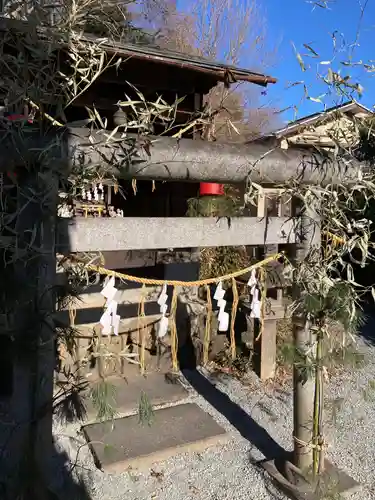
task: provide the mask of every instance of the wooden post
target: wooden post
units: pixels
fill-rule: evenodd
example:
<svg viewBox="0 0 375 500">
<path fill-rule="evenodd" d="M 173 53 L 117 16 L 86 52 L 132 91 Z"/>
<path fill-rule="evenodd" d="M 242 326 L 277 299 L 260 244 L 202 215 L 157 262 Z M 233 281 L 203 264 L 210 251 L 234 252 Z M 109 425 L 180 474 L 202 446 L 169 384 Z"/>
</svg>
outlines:
<svg viewBox="0 0 375 500">
<path fill-rule="evenodd" d="M 260 349 L 260 371 L 259 375 L 261 380 L 266 380 L 274 378 L 275 374 L 276 366 L 276 349 L 277 327 L 277 320 L 273 319 L 265 320 L 264 330 L 260 340 L 261 344 Z"/>
<path fill-rule="evenodd" d="M 296 362 L 294 366 L 294 465 L 304 472 L 310 471 L 312 464 L 312 450 L 311 446 L 312 434 L 312 421 L 314 405 L 314 379 L 309 370 L 301 370 L 301 367 Z M 319 220 L 312 206 L 305 209 L 299 220 L 300 225 L 299 230 L 299 240 L 296 246 L 294 259 L 297 265 L 303 261 L 310 250 L 314 247 L 320 247 L 320 231 Z M 293 330 L 296 361 L 304 357 L 314 343 L 314 339 L 308 324 L 304 311 L 300 310 L 293 315 Z M 293 299 L 298 300 L 300 296 L 300 290 L 294 283 L 293 288 Z"/>
<path fill-rule="evenodd" d="M 275 376 L 276 366 L 276 358 L 277 354 L 276 350 L 277 340 L 277 322 L 276 318 L 264 319 L 264 330 L 259 340 L 260 345 L 255 345 L 255 349 L 257 353 L 259 361 L 259 376 L 261 380 L 267 380 L 272 378 Z M 274 189 L 265 188 L 258 198 L 257 209 L 257 217 L 262 218 L 270 215 L 270 197 L 276 197 L 278 193 L 278 190 Z M 264 245 L 263 258 L 266 258 L 278 252 L 278 244 L 273 245 Z"/>
</svg>

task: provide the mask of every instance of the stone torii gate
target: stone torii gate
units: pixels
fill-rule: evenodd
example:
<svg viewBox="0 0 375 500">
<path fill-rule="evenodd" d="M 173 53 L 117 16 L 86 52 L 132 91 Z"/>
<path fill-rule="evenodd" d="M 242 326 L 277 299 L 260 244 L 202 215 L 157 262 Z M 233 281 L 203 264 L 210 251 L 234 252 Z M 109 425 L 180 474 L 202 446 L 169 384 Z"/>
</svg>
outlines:
<svg viewBox="0 0 375 500">
<path fill-rule="evenodd" d="M 47 146 L 53 162 L 61 162 L 69 169 L 78 161 L 92 166 L 99 165 L 107 158 L 116 171 L 126 172 L 126 178 L 170 181 L 181 180 L 189 182 L 245 183 L 249 179 L 266 187 L 272 187 L 297 177 L 307 184 L 324 184 L 354 180 L 356 175 L 355 169 L 326 158 L 297 150 L 283 151 L 279 149 L 270 152 L 263 144 L 230 145 L 183 139 L 157 138 L 151 146 L 149 155 L 139 150 L 137 163 L 123 153 L 125 148 L 104 142 L 100 133 L 94 136 L 94 143 L 88 141 L 87 132 L 82 129 L 70 129 L 61 137 L 23 138 L 19 148 L 27 148 L 27 154 L 31 156 Z M 311 235 L 302 245 L 295 229 L 302 221 L 278 217 L 266 221 L 264 217 L 242 217 L 234 219 L 230 228 L 214 218 L 186 218 L 141 219 L 99 219 L 72 221 L 66 229 L 65 238 L 62 244 L 72 252 L 87 251 L 109 251 L 144 248 L 155 248 L 234 245 L 261 245 L 285 242 L 285 233 L 289 233 L 288 241 L 300 247 L 299 257 L 303 258 L 303 247 L 320 244 L 319 237 Z M 313 393 L 311 385 L 295 384 L 295 417 L 294 436 L 301 442 L 307 443 L 311 441 L 311 436 L 305 425 L 313 411 Z M 38 394 L 33 408 L 45 407 L 52 395 L 54 349 L 44 347 L 41 352 L 35 354 L 39 359 L 38 367 L 39 375 L 49 381 Z M 16 362 L 15 372 L 19 373 L 16 392 L 9 403 L 8 412 L 11 417 L 19 415 L 21 398 L 30 391 L 28 378 L 32 375 L 22 367 L 22 359 Z M 56 268 L 55 260 L 56 242 L 46 239 L 44 243 L 44 257 L 39 262 L 39 278 L 53 275 Z M 0 167 L 3 172 L 12 162 L 17 163 L 14 141 L 10 144 L 4 140 L 0 157 Z M 294 463 L 298 468 L 304 468 L 308 452 L 306 448 L 296 445 Z M 306 329 L 296 326 L 295 341 L 301 349 L 305 348 L 308 341 Z M 39 435 L 51 435 L 51 418 L 45 417 L 39 426 Z M 53 220 L 50 226 L 45 221 L 44 234 L 53 232 Z M 53 330 L 43 335 L 53 337 Z M 24 407 L 24 412 L 32 411 Z M 116 164 L 125 168 L 117 168 Z"/>
</svg>

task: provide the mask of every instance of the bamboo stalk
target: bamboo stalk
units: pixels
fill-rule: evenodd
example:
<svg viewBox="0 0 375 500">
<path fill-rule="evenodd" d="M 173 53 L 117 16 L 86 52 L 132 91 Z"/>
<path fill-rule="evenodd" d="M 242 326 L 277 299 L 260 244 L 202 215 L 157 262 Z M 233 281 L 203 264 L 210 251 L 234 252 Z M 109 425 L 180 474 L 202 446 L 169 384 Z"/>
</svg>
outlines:
<svg viewBox="0 0 375 500">
<path fill-rule="evenodd" d="M 314 479 L 322 472 L 324 467 L 323 444 L 323 411 L 323 388 L 322 365 L 322 355 L 323 333 L 320 327 L 317 335 L 316 348 L 315 377 L 314 410 L 313 419 L 313 475 Z"/>
</svg>

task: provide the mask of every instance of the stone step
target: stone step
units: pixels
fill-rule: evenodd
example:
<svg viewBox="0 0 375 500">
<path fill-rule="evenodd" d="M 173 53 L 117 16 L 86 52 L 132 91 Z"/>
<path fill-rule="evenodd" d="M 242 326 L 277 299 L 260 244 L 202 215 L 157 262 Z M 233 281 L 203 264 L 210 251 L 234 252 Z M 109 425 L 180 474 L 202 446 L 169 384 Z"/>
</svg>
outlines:
<svg viewBox="0 0 375 500">
<path fill-rule="evenodd" d="M 168 370 L 166 365 L 162 373 L 153 371 L 142 376 L 139 371 L 139 367 L 135 365 L 127 365 L 126 370 L 126 377 L 108 377 L 107 381 L 115 387 L 115 404 L 117 415 L 127 415 L 138 411 L 141 394 L 145 394 L 150 404 L 154 407 L 159 405 L 174 404 L 185 399 L 189 396 L 189 392 L 182 386 L 179 380 L 165 375 Z M 97 420 L 97 412 L 92 403 L 91 399 L 87 397 L 86 402 L 87 415 L 86 422 Z M 90 384 L 91 388 L 99 381 L 94 379 Z"/>
<path fill-rule="evenodd" d="M 124 472 L 128 467 L 137 468 L 148 468 L 154 463 L 162 461 L 180 453 L 202 451 L 211 446 L 221 444 L 227 440 L 228 436 L 223 428 L 218 425 L 214 419 L 195 404 L 187 403 L 157 410 L 155 411 L 149 425 L 140 423 L 138 415 L 134 415 L 122 418 L 109 422 L 90 424 L 83 426 L 84 434 L 95 460 L 97 467 L 108 472 L 117 473 Z"/>
</svg>

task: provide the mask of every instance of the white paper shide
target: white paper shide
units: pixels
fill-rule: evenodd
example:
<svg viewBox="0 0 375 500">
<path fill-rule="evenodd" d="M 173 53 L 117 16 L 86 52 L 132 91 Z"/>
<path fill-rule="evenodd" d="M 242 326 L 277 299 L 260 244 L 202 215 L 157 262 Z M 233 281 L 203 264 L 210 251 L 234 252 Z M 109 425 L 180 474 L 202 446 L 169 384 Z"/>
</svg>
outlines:
<svg viewBox="0 0 375 500">
<path fill-rule="evenodd" d="M 167 286 L 168 285 L 164 284 L 160 295 L 157 302 L 160 307 L 161 318 L 159 323 L 158 334 L 158 338 L 162 338 L 167 334 L 168 330 L 168 325 L 169 323 L 168 318 L 166 315 L 168 307 L 167 303 L 168 297 L 167 290 Z"/>
<path fill-rule="evenodd" d="M 247 284 L 250 289 L 250 295 L 252 296 L 251 307 L 251 311 L 250 318 L 261 319 L 261 305 L 259 285 L 259 281 L 257 278 L 256 270 L 253 269 L 250 276 L 249 280 Z"/>
<path fill-rule="evenodd" d="M 227 301 L 224 298 L 225 292 L 220 281 L 217 287 L 213 298 L 217 301 L 217 304 L 219 308 L 218 320 L 219 322 L 219 331 L 224 332 L 228 331 L 229 325 L 229 313 L 226 312 L 225 309 Z"/>
<path fill-rule="evenodd" d="M 115 278 L 112 276 L 104 286 L 101 293 L 106 299 L 105 310 L 103 314 L 100 319 L 100 323 L 102 327 L 102 335 L 112 335 L 110 334 L 118 335 L 119 331 L 120 321 L 120 317 L 117 313 L 117 307 L 118 303 L 115 299 L 117 291 L 118 291 L 115 286 Z"/>
</svg>

